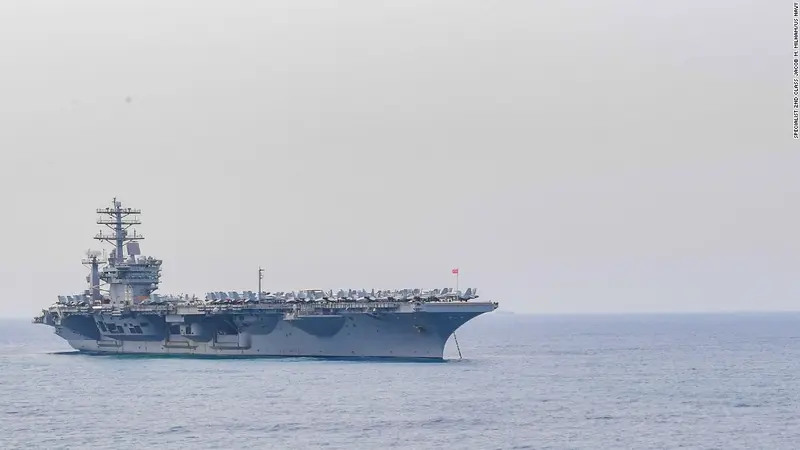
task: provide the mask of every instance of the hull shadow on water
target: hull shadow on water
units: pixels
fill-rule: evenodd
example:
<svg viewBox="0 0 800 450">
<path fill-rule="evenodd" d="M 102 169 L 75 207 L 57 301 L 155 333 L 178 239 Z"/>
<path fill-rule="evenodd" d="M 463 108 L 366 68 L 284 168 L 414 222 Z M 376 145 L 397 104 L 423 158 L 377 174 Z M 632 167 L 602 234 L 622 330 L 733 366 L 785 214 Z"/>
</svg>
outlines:
<svg viewBox="0 0 800 450">
<path fill-rule="evenodd" d="M 178 359 L 201 360 L 271 360 L 294 361 L 335 361 L 372 363 L 376 362 L 383 363 L 445 363 L 466 362 L 466 359 L 424 358 L 378 357 L 315 356 L 248 355 L 197 355 L 175 354 L 149 354 L 127 353 L 121 354 L 78 351 L 62 351 L 48 353 L 52 355 L 69 356 L 85 356 L 121 359 Z"/>
</svg>

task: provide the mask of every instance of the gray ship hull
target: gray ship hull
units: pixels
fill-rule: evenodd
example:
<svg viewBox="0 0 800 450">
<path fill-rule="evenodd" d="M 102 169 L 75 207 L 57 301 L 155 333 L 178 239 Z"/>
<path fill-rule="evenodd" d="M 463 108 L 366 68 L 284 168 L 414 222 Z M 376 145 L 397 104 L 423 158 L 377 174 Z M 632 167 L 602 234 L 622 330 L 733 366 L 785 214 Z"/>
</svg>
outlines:
<svg viewBox="0 0 800 450">
<path fill-rule="evenodd" d="M 424 303 L 415 307 L 408 305 L 390 312 L 341 312 L 329 314 L 295 314 L 276 311 L 243 311 L 204 313 L 185 311 L 181 314 L 168 314 L 143 311 L 124 314 L 97 313 L 87 314 L 68 314 L 52 321 L 58 335 L 65 339 L 76 350 L 93 354 L 129 354 L 162 355 L 307 357 L 432 359 L 442 360 L 445 343 L 459 327 L 476 316 L 495 309 L 493 303 Z"/>
</svg>

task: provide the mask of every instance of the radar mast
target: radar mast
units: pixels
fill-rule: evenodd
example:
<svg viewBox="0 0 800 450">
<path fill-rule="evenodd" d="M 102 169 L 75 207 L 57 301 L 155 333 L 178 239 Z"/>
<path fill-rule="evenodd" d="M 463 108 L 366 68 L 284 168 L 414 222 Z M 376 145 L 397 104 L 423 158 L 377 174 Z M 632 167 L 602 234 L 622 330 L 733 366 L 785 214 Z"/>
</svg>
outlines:
<svg viewBox="0 0 800 450">
<path fill-rule="evenodd" d="M 113 207 L 97 209 L 96 211 L 100 216 L 96 223 L 100 225 L 107 225 L 113 232 L 113 234 L 105 234 L 101 231 L 93 239 L 108 242 L 116 246 L 109 261 L 112 265 L 117 265 L 123 262 L 124 258 L 123 253 L 123 246 L 125 242 L 134 242 L 145 239 L 142 235 L 137 234 L 134 229 L 132 235 L 128 235 L 128 230 L 131 226 L 142 224 L 137 215 L 141 214 L 141 210 L 129 208 L 122 208 L 122 203 L 115 198 L 113 200 Z"/>
</svg>

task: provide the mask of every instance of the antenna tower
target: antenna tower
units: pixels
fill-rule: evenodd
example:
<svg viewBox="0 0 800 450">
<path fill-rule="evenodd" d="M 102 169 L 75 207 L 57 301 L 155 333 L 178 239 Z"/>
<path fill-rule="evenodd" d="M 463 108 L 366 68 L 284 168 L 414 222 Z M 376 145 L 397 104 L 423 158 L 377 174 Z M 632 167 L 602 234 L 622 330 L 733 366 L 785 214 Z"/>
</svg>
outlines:
<svg viewBox="0 0 800 450">
<path fill-rule="evenodd" d="M 129 235 L 128 230 L 131 226 L 141 224 L 138 215 L 141 214 L 141 210 L 129 208 L 122 208 L 121 203 L 115 197 L 113 200 L 113 206 L 95 210 L 100 216 L 96 223 L 100 225 L 106 225 L 112 230 L 113 234 L 104 234 L 102 231 L 95 236 L 94 239 L 111 243 L 115 246 L 115 252 L 113 260 L 113 264 L 119 264 L 123 262 L 123 246 L 125 242 L 143 240 L 144 236 L 137 234 L 135 230 Z"/>
</svg>

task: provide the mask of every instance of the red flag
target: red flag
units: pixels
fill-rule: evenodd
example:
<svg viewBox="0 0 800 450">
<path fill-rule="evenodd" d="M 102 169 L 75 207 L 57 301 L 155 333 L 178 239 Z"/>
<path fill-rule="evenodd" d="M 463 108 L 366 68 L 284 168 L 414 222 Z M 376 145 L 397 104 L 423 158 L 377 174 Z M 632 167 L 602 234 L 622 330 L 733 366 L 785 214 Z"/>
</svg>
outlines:
<svg viewBox="0 0 800 450">
<path fill-rule="evenodd" d="M 459 273 L 459 269 L 458 268 L 454 268 L 453 270 L 452 268 L 452 274 L 457 274 Z"/>
</svg>

